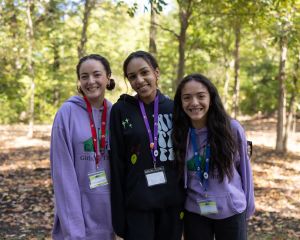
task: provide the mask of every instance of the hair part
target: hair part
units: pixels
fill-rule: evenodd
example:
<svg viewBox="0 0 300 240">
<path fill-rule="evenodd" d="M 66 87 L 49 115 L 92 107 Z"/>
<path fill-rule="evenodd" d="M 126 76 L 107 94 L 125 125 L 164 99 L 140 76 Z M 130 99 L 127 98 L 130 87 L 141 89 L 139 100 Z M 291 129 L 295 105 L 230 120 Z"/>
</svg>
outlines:
<svg viewBox="0 0 300 240">
<path fill-rule="evenodd" d="M 125 60 L 123 64 L 123 69 L 124 77 L 127 78 L 128 78 L 127 71 L 128 64 L 129 64 L 131 60 L 137 58 L 141 58 L 147 62 L 154 70 L 159 69 L 159 67 L 157 61 L 154 56 L 150 54 L 151 53 L 144 51 L 140 50 L 138 51 L 132 52 Z"/>
<path fill-rule="evenodd" d="M 186 146 L 186 140 L 188 136 L 189 127 L 192 127 L 191 121 L 187 114 L 183 111 L 181 98 L 182 90 L 187 83 L 191 81 L 195 81 L 204 85 L 208 90 L 210 97 L 210 106 L 207 115 L 207 121 L 206 125 L 208 130 L 208 142 L 211 148 L 210 174 L 214 174 L 216 169 L 217 171 L 219 180 L 222 181 L 226 174 L 230 180 L 232 176 L 233 155 L 234 156 L 236 149 L 236 143 L 231 130 L 230 117 L 226 112 L 223 105 L 217 89 L 211 81 L 203 75 L 196 73 L 185 76 L 178 86 L 175 94 L 174 101 L 173 128 L 172 138 L 175 151 L 175 155 L 180 164 L 181 171 L 183 172 L 185 162 Z"/>
<path fill-rule="evenodd" d="M 106 75 L 108 79 L 108 84 L 106 87 L 106 89 L 111 91 L 112 90 L 115 88 L 115 83 L 114 79 L 110 78 L 112 74 L 112 73 L 109 61 L 104 57 L 98 54 L 92 54 L 84 56 L 80 59 L 76 67 L 76 72 L 78 81 L 80 78 L 80 68 L 83 63 L 88 60 L 95 60 L 100 62 L 103 66 L 106 72 Z M 77 89 L 80 94 L 85 95 L 80 87 L 81 86 L 77 86 Z"/>
</svg>

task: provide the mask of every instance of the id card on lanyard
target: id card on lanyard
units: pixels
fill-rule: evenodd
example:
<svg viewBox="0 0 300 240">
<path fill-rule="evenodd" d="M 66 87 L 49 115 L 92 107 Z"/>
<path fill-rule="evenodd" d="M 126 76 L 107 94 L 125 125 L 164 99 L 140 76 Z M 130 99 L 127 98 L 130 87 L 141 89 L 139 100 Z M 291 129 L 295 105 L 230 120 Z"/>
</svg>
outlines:
<svg viewBox="0 0 300 240">
<path fill-rule="evenodd" d="M 165 173 L 164 166 L 156 168 L 156 163 L 158 155 L 157 143 L 158 139 L 158 105 L 159 101 L 158 94 L 155 98 L 154 103 L 154 132 L 152 137 L 152 132 L 149 123 L 143 102 L 139 99 L 138 98 L 139 104 L 139 105 L 143 118 L 145 126 L 147 130 L 149 140 L 150 144 L 149 145 L 153 161 L 154 168 L 148 169 L 147 168 L 144 172 L 147 181 L 148 187 L 151 187 L 160 184 L 165 184 L 167 181 Z"/>
<path fill-rule="evenodd" d="M 105 98 L 103 101 L 103 110 L 101 118 L 101 134 L 99 134 L 100 142 L 100 148 L 98 152 L 98 142 L 96 129 L 93 117 L 92 108 L 90 103 L 86 97 L 84 95 L 84 99 L 86 103 L 90 122 L 90 127 L 91 131 L 94 150 L 95 157 L 96 171 L 89 173 L 88 174 L 89 184 L 91 189 L 95 188 L 99 186 L 107 185 L 108 183 L 106 176 L 105 170 L 103 169 L 98 169 L 98 168 L 100 164 L 100 159 L 102 158 L 103 160 L 105 153 L 105 148 L 106 142 L 105 144 L 106 137 L 107 107 L 107 103 Z"/>
<path fill-rule="evenodd" d="M 201 164 L 200 152 L 198 151 L 198 147 L 196 135 L 195 130 L 196 129 L 192 128 L 190 130 L 190 135 L 193 148 L 194 155 L 194 159 L 196 166 L 196 172 L 199 179 L 200 186 L 203 187 L 205 192 L 207 192 L 208 186 L 209 174 L 210 150 L 210 145 L 208 144 L 206 145 L 205 150 L 205 157 L 202 159 L 205 161 L 204 164 Z M 207 193 L 205 195 L 207 199 L 202 199 L 197 201 L 201 215 L 206 215 L 219 213 L 218 212 L 216 201 L 212 200 L 211 200 L 207 197 Z"/>
</svg>

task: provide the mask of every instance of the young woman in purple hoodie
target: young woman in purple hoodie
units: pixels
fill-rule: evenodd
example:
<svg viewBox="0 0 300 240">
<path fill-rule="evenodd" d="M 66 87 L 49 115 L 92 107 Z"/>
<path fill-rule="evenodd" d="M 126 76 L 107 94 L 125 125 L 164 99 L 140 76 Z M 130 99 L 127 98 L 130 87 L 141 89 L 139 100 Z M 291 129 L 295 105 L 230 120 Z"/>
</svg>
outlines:
<svg viewBox="0 0 300 240">
<path fill-rule="evenodd" d="M 252 174 L 249 157 L 247 153 L 247 142 L 244 131 L 239 122 L 230 118 L 224 108 L 217 90 L 210 80 L 200 74 L 192 74 L 185 77 L 178 86 L 174 100 L 173 135 L 172 135 L 176 158 L 181 162 L 185 178 L 186 195 L 184 225 L 185 240 L 229 240 L 247 240 L 246 223 L 247 219 L 255 212 Z"/>
<path fill-rule="evenodd" d="M 53 183 L 55 202 L 54 224 L 52 233 L 53 239 L 62 240 L 62 239 L 75 240 L 110 240 L 115 239 L 111 221 L 110 182 L 110 172 L 108 152 L 109 144 L 108 133 L 110 112 L 112 104 L 104 98 L 106 89 L 111 90 L 115 87 L 114 81 L 111 77 L 111 71 L 109 62 L 103 57 L 97 54 L 93 54 L 81 58 L 76 69 L 78 80 L 78 90 L 81 96 L 74 96 L 67 100 L 61 107 L 56 114 L 52 129 L 51 140 L 50 158 L 51 162 L 51 172 Z"/>
</svg>

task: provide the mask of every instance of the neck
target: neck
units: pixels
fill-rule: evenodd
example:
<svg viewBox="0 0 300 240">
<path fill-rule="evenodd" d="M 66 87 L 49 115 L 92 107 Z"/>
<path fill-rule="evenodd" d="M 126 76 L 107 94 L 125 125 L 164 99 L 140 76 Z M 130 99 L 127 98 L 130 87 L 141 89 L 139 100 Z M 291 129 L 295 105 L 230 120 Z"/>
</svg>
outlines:
<svg viewBox="0 0 300 240">
<path fill-rule="evenodd" d="M 206 121 L 200 121 L 202 120 L 198 121 L 200 120 L 196 121 L 192 121 L 194 120 L 191 121 L 193 128 L 198 129 L 200 129 L 206 127 Z"/>
<path fill-rule="evenodd" d="M 98 109 L 102 107 L 103 106 L 104 96 L 99 97 L 101 98 L 95 99 L 88 99 L 89 103 L 90 101 L 91 106 Z"/>
<path fill-rule="evenodd" d="M 149 96 L 145 98 L 140 98 L 143 103 L 148 104 L 149 104 L 154 101 L 157 93 L 157 90 L 154 90 L 156 91 L 152 91 L 154 92 Z"/>
</svg>

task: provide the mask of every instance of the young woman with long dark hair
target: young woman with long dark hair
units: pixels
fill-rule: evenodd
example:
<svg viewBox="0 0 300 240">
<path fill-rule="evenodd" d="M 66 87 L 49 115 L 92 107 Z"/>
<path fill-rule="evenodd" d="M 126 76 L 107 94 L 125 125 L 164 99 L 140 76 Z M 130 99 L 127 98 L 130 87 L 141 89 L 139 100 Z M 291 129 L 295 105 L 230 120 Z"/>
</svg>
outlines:
<svg viewBox="0 0 300 240">
<path fill-rule="evenodd" d="M 224 240 L 246 240 L 246 221 L 254 212 L 254 195 L 251 166 L 247 150 L 247 142 L 244 131 L 239 122 L 229 117 L 224 108 L 217 90 L 210 80 L 200 74 L 192 74 L 185 77 L 178 86 L 174 101 L 173 132 L 172 136 L 176 158 L 179 162 L 185 177 L 185 185 L 187 193 L 185 204 L 184 231 L 185 240 Z"/>
</svg>

